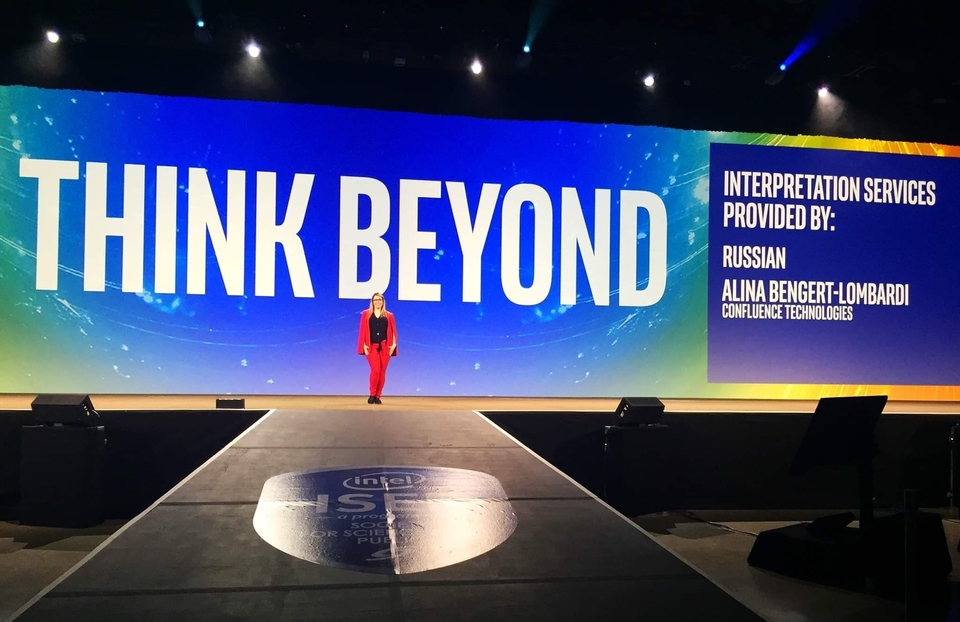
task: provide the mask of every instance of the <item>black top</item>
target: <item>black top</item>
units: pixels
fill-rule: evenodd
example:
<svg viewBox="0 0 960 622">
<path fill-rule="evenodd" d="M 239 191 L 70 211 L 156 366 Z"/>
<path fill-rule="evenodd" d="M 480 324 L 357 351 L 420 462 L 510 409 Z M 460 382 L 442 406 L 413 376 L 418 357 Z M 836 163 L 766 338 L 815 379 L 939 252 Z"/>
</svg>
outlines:
<svg viewBox="0 0 960 622">
<path fill-rule="evenodd" d="M 373 313 L 370 314 L 369 325 L 370 337 L 371 343 L 379 343 L 385 341 L 387 338 L 387 327 L 388 325 L 386 316 L 383 313 L 379 318 Z"/>
</svg>

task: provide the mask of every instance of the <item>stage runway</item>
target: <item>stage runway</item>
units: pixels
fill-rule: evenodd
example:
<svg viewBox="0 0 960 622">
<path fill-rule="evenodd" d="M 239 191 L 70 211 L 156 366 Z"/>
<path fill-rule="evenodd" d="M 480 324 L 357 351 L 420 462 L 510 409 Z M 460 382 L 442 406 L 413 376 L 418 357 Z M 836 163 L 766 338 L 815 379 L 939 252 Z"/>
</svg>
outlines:
<svg viewBox="0 0 960 622">
<path fill-rule="evenodd" d="M 353 410 L 277 410 L 271 412 L 107 541 L 31 605 L 17 619 L 22 621 L 183 620 L 558 620 L 615 619 L 757 621 L 761 619 L 635 526 L 512 439 L 482 416 L 469 410 L 395 410 L 386 405 Z M 290 516 L 327 516 L 327 498 L 319 498 L 304 472 L 337 469 L 327 480 L 357 490 L 351 467 L 373 467 L 401 490 L 420 480 L 424 497 L 386 510 L 399 526 L 384 556 L 357 557 L 350 538 L 308 560 L 315 533 L 290 534 Z M 299 505 L 264 483 L 284 473 L 300 482 L 288 490 L 308 493 Z M 404 507 L 418 520 L 405 523 Z M 408 526 L 418 536 L 407 538 L 402 530 Z M 396 544 L 410 541 L 409 550 Z M 449 484 L 466 482 L 459 490 Z"/>
<path fill-rule="evenodd" d="M 348 395 L 326 396 L 250 395 L 246 396 L 182 395 L 90 394 L 93 404 L 99 410 L 147 410 L 151 411 L 174 410 L 205 410 L 214 408 L 217 397 L 244 397 L 246 409 L 264 409 L 346 410 L 367 409 L 366 396 Z M 521 411 L 542 412 L 546 414 L 558 412 L 586 412 L 613 413 L 621 398 L 484 397 L 480 396 L 458 396 L 436 397 L 387 395 L 383 406 L 395 410 L 433 411 L 440 410 L 467 410 L 484 412 L 505 411 L 517 412 Z M 667 413 L 706 413 L 725 414 L 736 413 L 813 414 L 818 400 L 783 399 L 683 399 L 661 398 Z M 960 402 L 945 395 L 943 401 L 888 401 L 884 413 L 889 414 L 954 415 L 960 414 Z M 36 394 L 0 394 L 0 410 L 29 410 Z"/>
</svg>

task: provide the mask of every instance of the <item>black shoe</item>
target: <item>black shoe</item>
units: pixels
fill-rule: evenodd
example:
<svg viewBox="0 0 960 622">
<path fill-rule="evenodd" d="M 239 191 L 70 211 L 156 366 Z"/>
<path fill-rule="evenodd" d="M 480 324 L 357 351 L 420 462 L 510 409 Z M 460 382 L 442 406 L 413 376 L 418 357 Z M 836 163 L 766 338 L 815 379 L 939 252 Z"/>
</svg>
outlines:
<svg viewBox="0 0 960 622">
<path fill-rule="evenodd" d="M 369 396 L 367 402 L 369 404 L 374 404 L 376 399 L 375 397 L 371 396 Z"/>
<path fill-rule="evenodd" d="M 376 404 L 382 404 L 382 401 L 379 399 L 381 398 L 373 398 L 373 403 Z"/>
</svg>

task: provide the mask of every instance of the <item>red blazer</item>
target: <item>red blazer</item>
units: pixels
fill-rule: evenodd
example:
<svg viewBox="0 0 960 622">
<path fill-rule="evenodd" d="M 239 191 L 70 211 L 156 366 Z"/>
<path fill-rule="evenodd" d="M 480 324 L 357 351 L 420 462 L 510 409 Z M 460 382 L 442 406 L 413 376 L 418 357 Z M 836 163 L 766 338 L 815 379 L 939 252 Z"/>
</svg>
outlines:
<svg viewBox="0 0 960 622">
<path fill-rule="evenodd" d="M 372 346 L 370 340 L 369 319 L 372 313 L 368 308 L 361 313 L 358 344 L 358 354 L 364 354 L 364 345 Z M 387 311 L 384 314 L 387 320 L 387 328 L 386 343 L 387 347 L 393 344 L 398 343 L 394 315 Z M 392 356 L 397 356 L 398 352 L 398 345 L 393 351 Z"/>
</svg>

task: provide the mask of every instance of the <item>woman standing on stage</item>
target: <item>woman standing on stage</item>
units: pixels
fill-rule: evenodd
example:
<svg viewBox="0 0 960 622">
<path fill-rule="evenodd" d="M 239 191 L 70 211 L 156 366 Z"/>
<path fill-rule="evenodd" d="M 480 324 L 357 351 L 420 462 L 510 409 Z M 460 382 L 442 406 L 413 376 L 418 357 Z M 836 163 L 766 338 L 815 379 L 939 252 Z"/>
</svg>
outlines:
<svg viewBox="0 0 960 622">
<path fill-rule="evenodd" d="M 381 404 L 381 395 L 385 380 L 385 375 L 391 356 L 397 356 L 397 336 L 394 315 L 387 311 L 383 295 L 378 292 L 372 295 L 370 307 L 362 312 L 359 330 L 358 353 L 366 356 L 370 368 L 368 404 Z"/>
</svg>

